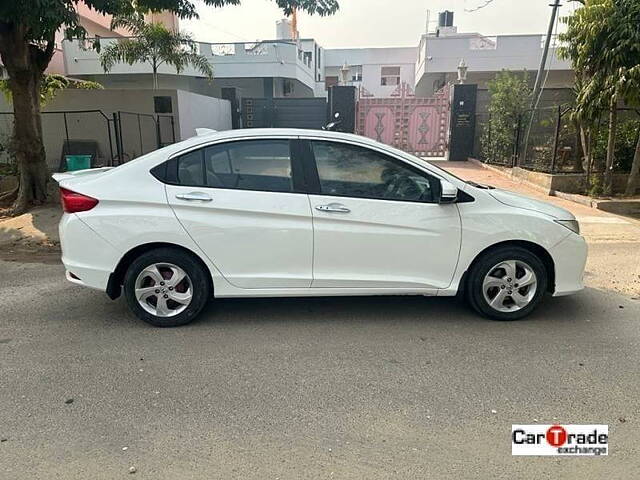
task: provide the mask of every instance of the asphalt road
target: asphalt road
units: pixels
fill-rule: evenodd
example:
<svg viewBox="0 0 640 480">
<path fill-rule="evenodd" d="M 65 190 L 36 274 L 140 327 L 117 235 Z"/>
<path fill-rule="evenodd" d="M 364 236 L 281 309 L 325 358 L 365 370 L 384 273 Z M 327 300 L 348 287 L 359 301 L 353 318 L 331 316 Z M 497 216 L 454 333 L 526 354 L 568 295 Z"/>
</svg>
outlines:
<svg viewBox="0 0 640 480">
<path fill-rule="evenodd" d="M 372 298 L 223 300 L 212 303 L 198 323 L 178 329 L 154 329 L 133 318 L 122 300 L 112 302 L 103 294 L 66 283 L 61 265 L 0 262 L 0 441 L 0 479 L 100 479 L 129 478 L 161 479 L 436 478 L 530 478 L 633 479 L 640 468 L 640 300 L 592 288 L 572 298 L 548 299 L 532 318 L 512 323 L 498 323 L 478 318 L 454 298 Z M 610 425 L 610 456 L 597 458 L 511 457 L 510 424 L 536 422 L 595 423 Z"/>
</svg>

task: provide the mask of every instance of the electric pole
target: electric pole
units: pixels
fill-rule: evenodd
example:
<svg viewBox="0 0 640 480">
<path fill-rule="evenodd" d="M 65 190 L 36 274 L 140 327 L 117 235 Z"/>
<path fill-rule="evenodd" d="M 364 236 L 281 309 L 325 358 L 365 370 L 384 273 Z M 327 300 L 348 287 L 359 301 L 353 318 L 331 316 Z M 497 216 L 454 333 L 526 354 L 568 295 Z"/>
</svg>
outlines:
<svg viewBox="0 0 640 480">
<path fill-rule="evenodd" d="M 559 7 L 560 7 L 560 0 L 555 0 L 555 4 L 549 4 L 552 8 L 552 12 L 545 41 L 543 53 L 533 89 L 531 108 L 535 108 L 540 90 L 545 68 L 555 23 Z"/>
<path fill-rule="evenodd" d="M 555 3 L 548 5 L 552 7 L 552 12 L 545 41 L 543 52 L 532 93 L 531 104 L 530 109 L 531 109 L 529 121 L 525 133 L 523 155 L 523 162 L 527 161 L 526 160 L 528 149 L 528 143 L 533 122 L 535 115 L 535 109 L 538 103 L 539 98 L 541 95 L 541 84 L 544 73 L 551 41 L 553 34 L 554 26 L 560 5 L 560 0 L 554 0 Z M 515 166 L 518 166 L 520 157 L 517 153 L 518 147 L 516 144 Z"/>
</svg>

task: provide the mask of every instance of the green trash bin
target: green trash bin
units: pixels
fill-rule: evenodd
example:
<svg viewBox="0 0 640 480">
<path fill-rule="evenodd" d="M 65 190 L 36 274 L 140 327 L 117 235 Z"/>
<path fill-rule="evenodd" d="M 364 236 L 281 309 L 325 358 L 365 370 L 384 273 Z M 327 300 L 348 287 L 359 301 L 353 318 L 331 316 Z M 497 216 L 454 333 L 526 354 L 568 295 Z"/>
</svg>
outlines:
<svg viewBox="0 0 640 480">
<path fill-rule="evenodd" d="M 91 155 L 65 155 L 67 171 L 73 171 L 87 169 L 91 168 Z"/>
</svg>

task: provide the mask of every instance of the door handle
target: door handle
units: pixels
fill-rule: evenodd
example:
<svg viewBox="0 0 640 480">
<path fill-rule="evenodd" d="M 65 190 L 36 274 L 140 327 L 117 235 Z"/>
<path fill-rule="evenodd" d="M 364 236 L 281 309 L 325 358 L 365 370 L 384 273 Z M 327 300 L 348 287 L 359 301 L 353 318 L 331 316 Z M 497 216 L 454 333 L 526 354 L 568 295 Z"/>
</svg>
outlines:
<svg viewBox="0 0 640 480">
<path fill-rule="evenodd" d="M 189 201 L 197 201 L 208 202 L 212 201 L 212 197 L 207 194 L 202 192 L 190 192 L 183 194 L 176 194 L 175 196 L 177 199 Z"/>
<path fill-rule="evenodd" d="M 314 208 L 319 211 L 333 213 L 349 213 L 350 209 L 341 204 L 337 203 L 331 203 L 333 204 L 323 205 L 319 205 Z"/>
</svg>

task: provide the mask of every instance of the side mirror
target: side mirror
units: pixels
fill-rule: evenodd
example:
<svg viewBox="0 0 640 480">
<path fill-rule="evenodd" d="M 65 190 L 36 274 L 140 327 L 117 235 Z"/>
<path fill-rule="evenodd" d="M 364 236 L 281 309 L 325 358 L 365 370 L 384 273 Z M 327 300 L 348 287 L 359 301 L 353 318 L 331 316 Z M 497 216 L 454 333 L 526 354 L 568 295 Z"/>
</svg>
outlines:
<svg viewBox="0 0 640 480">
<path fill-rule="evenodd" d="M 337 111 L 334 115 L 334 118 L 337 119 L 340 117 L 340 113 L 338 112 Z"/>
<path fill-rule="evenodd" d="M 447 181 L 440 179 L 440 191 L 439 204 L 447 204 L 456 202 L 458 194 L 458 189 L 454 185 Z"/>
</svg>

